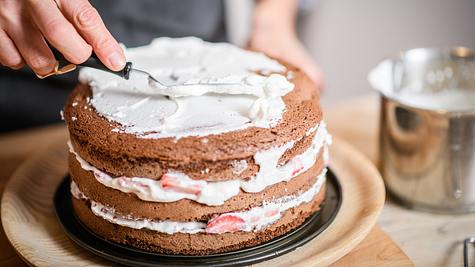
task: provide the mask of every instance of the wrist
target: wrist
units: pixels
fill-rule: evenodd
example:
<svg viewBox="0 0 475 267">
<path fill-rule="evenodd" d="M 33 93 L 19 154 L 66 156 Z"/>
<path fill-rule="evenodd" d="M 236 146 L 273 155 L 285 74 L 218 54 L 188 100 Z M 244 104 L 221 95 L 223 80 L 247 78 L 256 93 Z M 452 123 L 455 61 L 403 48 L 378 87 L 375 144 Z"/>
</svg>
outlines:
<svg viewBox="0 0 475 267">
<path fill-rule="evenodd" d="M 295 35 L 295 25 L 297 9 L 297 0 L 261 0 L 257 2 L 253 17 L 253 31 L 261 33 L 274 34 L 285 36 L 291 36 Z"/>
</svg>

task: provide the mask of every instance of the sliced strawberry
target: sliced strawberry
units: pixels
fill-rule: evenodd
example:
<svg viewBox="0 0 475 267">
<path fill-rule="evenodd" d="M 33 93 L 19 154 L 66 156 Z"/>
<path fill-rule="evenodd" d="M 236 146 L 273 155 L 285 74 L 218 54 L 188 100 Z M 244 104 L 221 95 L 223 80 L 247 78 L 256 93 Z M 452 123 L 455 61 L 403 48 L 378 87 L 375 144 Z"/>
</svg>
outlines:
<svg viewBox="0 0 475 267">
<path fill-rule="evenodd" d="M 255 223 L 259 221 L 259 219 L 260 221 L 262 217 L 260 216 L 253 216 L 250 218 L 250 221 L 251 223 Z"/>
<path fill-rule="evenodd" d="M 167 190 L 181 193 L 198 195 L 201 193 L 202 187 L 200 184 L 183 185 L 178 178 L 170 174 L 164 174 L 161 178 L 161 185 L 164 190 Z"/>
<path fill-rule="evenodd" d="M 294 176 L 303 170 L 304 168 L 302 161 L 298 158 L 294 158 L 292 161 L 293 170 L 291 174 L 293 176 Z"/>
<path fill-rule="evenodd" d="M 135 187 L 140 189 L 141 188 L 146 190 L 149 189 L 149 186 L 140 182 L 131 180 L 127 178 L 123 178 L 121 177 L 116 179 L 121 179 L 119 183 L 121 184 L 121 186 L 127 187 L 132 188 L 130 187 Z"/>
<path fill-rule="evenodd" d="M 220 233 L 240 231 L 244 229 L 246 225 L 246 222 L 241 218 L 237 216 L 227 214 L 229 215 L 221 215 L 209 221 L 205 230 L 207 233 L 222 234 Z"/>
<path fill-rule="evenodd" d="M 107 177 L 102 173 L 96 170 L 93 171 L 95 177 L 96 177 L 97 180 L 102 181 L 106 181 L 107 179 Z"/>
<path fill-rule="evenodd" d="M 117 178 L 116 178 L 120 186 L 124 187 L 128 187 L 130 186 L 130 182 L 126 179 L 123 177 L 119 177 Z"/>
<path fill-rule="evenodd" d="M 145 184 L 138 182 L 134 182 L 134 184 L 136 187 L 140 187 L 144 189 L 149 189 L 149 186 Z"/>
<path fill-rule="evenodd" d="M 278 209 L 274 209 L 272 210 L 266 211 L 264 215 L 264 216 L 268 217 L 272 217 L 276 215 L 279 211 Z"/>
</svg>

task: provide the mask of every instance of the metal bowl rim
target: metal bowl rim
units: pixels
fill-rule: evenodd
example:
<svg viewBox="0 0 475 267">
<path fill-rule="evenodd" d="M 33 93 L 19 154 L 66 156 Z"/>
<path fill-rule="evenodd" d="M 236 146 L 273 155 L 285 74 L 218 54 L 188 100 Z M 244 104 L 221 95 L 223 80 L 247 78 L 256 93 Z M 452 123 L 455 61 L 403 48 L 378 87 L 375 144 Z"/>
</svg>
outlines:
<svg viewBox="0 0 475 267">
<path fill-rule="evenodd" d="M 413 48 L 409 49 L 400 51 L 399 55 L 396 59 L 404 61 L 418 61 L 417 56 L 422 56 L 419 54 L 423 54 L 425 60 L 442 59 L 446 58 L 461 59 L 470 59 L 475 61 L 475 50 L 469 47 L 463 46 L 456 46 L 452 47 L 447 47 L 443 48 L 429 47 L 423 48 L 425 47 Z"/>
<path fill-rule="evenodd" d="M 417 107 L 406 104 L 390 96 L 389 96 L 378 90 L 380 95 L 382 99 L 384 99 L 408 109 L 413 110 L 426 112 L 436 114 L 440 116 L 451 117 L 473 116 L 475 116 L 475 108 L 468 109 L 464 110 L 455 110 L 437 109 L 433 109 Z"/>
</svg>

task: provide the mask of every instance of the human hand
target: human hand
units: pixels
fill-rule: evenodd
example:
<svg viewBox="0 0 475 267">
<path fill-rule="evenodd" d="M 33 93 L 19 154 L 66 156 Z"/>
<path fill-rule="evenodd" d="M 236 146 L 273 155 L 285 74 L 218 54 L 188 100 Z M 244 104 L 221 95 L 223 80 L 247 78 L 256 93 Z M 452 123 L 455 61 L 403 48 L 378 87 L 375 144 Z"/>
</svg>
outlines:
<svg viewBox="0 0 475 267">
<path fill-rule="evenodd" d="M 249 49 L 260 51 L 272 57 L 283 60 L 301 69 L 316 84 L 319 89 L 324 89 L 323 80 L 320 70 L 305 48 L 299 40 L 296 33 L 296 27 L 295 23 L 296 19 L 298 2 L 297 0 L 259 0 L 256 5 L 253 17 L 253 25 L 249 42 Z"/>
<path fill-rule="evenodd" d="M 56 64 L 56 60 L 47 45 L 47 41 L 65 56 L 67 60 L 74 64 L 79 64 L 87 60 L 93 50 L 104 64 L 109 68 L 116 71 L 122 69 L 125 64 L 125 55 L 117 42 L 106 28 L 98 13 L 87 0 L 0 0 L 0 64 L 15 69 L 23 67 L 25 63 L 38 75 L 42 76 L 52 72 Z"/>
<path fill-rule="evenodd" d="M 253 33 L 249 43 L 249 49 L 260 51 L 274 58 L 280 59 L 289 63 L 301 69 L 316 85 L 319 89 L 323 89 L 324 85 L 320 69 L 319 68 L 295 34 L 285 34 L 281 33 L 277 34 L 272 34 L 268 33 Z"/>
</svg>

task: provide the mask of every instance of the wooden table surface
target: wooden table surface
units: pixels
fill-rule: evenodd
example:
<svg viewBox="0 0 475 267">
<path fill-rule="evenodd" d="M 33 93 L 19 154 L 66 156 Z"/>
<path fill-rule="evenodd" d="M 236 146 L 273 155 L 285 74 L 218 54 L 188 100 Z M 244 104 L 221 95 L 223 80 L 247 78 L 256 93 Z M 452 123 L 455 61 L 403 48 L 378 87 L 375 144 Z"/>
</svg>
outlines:
<svg viewBox="0 0 475 267">
<path fill-rule="evenodd" d="M 410 242 L 410 236 L 414 233 L 407 225 L 402 218 L 396 218 L 400 211 L 393 204 L 389 204 L 383 212 L 383 217 L 379 222 L 386 232 L 392 233 L 390 237 L 376 225 L 365 240 L 358 245 L 351 253 L 336 262 L 333 266 L 409 266 L 413 265 L 399 247 L 395 245 L 391 238 L 398 240 L 399 245 L 411 249 L 414 242 Z M 54 142 L 64 136 L 66 130 L 63 125 L 55 125 L 41 128 L 0 135 L 0 197 L 9 177 L 18 165 L 37 151 L 45 149 Z M 345 123 L 349 121 L 356 122 L 360 120 L 372 120 L 375 114 L 365 114 L 372 110 L 368 107 L 377 105 L 374 98 L 364 98 L 355 100 L 351 105 L 343 104 L 344 109 L 330 109 L 327 115 L 330 129 L 336 134 L 346 139 L 366 154 L 373 162 L 377 161 L 375 140 L 377 125 L 370 123 L 370 127 L 350 127 L 352 123 Z M 0 232 L 0 266 L 26 266 L 15 252 L 8 242 L 2 228 Z M 358 113 L 350 113 L 342 112 L 346 109 L 359 111 L 366 116 L 371 115 L 372 117 L 364 117 L 348 120 L 348 114 L 357 117 Z M 414 260 L 418 260 L 417 255 L 406 250 Z M 368 259 L 368 261 L 361 261 L 361 259 Z M 369 100 L 372 105 L 367 105 Z M 407 234 L 400 234 L 407 231 Z M 352 134 L 348 133 L 351 129 Z"/>
</svg>

